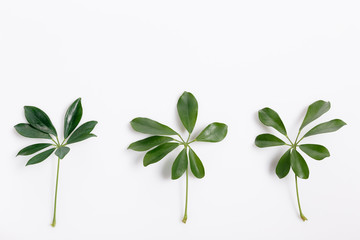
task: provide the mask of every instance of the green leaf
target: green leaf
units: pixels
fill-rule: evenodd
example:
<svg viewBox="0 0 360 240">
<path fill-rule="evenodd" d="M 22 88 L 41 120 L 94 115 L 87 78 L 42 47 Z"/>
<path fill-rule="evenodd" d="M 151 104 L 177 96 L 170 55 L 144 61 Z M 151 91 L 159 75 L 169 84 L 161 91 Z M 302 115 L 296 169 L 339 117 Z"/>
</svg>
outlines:
<svg viewBox="0 0 360 240">
<path fill-rule="evenodd" d="M 314 135 L 331 132 L 337 131 L 337 130 L 346 125 L 346 123 L 339 119 L 335 119 L 324 123 L 322 123 L 314 127 L 306 133 L 303 137 L 308 137 Z"/>
<path fill-rule="evenodd" d="M 259 118 L 260 120 L 264 125 L 272 127 L 284 135 L 287 135 L 287 132 L 285 127 L 280 117 L 277 112 L 276 112 L 270 108 L 262 108 L 258 113 Z"/>
<path fill-rule="evenodd" d="M 189 152 L 190 167 L 192 172 L 194 176 L 198 178 L 202 178 L 205 176 L 205 172 L 204 167 L 200 159 L 192 149 L 190 147 Z"/>
<path fill-rule="evenodd" d="M 171 178 L 174 180 L 179 178 L 183 175 L 186 170 L 188 166 L 188 160 L 187 153 L 186 149 L 183 149 L 179 154 L 175 160 L 172 166 L 172 173 Z"/>
<path fill-rule="evenodd" d="M 34 144 L 26 147 L 20 150 L 17 155 L 24 155 L 22 156 L 30 155 L 35 153 L 52 145 L 52 144 L 45 143 L 42 143 L 38 144 Z"/>
<path fill-rule="evenodd" d="M 96 135 L 90 133 L 93 130 L 97 123 L 97 121 L 90 121 L 85 123 L 75 130 L 74 132 L 69 138 L 67 142 L 67 144 L 70 144 L 85 140 L 91 137 L 96 137 Z"/>
<path fill-rule="evenodd" d="M 313 144 L 301 144 L 303 145 L 299 145 L 299 148 L 310 157 L 316 160 L 321 160 L 325 158 L 330 156 L 330 154 L 327 148 L 321 145 Z"/>
<path fill-rule="evenodd" d="M 146 138 L 133 143 L 127 148 L 130 149 L 137 151 L 145 151 L 150 149 L 161 144 L 174 140 L 174 139 L 170 137 L 160 136 L 153 136 Z"/>
<path fill-rule="evenodd" d="M 27 120 L 30 124 L 33 127 L 43 132 L 51 134 L 55 136 L 57 136 L 57 134 L 56 130 L 47 114 L 40 109 L 36 107 L 30 106 L 26 106 L 24 107 L 25 111 L 25 116 Z"/>
<path fill-rule="evenodd" d="M 195 140 L 197 141 L 206 142 L 219 142 L 223 140 L 226 136 L 227 134 L 228 128 L 226 124 L 220 123 L 215 122 L 210 124 L 197 136 Z"/>
<path fill-rule="evenodd" d="M 17 132 L 21 135 L 25 137 L 32 138 L 50 139 L 51 139 L 50 135 L 47 133 L 42 132 L 32 127 L 30 124 L 21 123 L 14 126 L 14 127 Z"/>
<path fill-rule="evenodd" d="M 149 166 L 147 165 L 155 163 L 159 161 L 163 158 L 169 153 L 179 146 L 179 143 L 164 143 L 146 153 L 144 157 L 143 162 L 144 166 Z"/>
<path fill-rule="evenodd" d="M 139 132 L 147 134 L 164 135 L 177 135 L 177 133 L 169 127 L 153 120 L 146 118 L 136 118 L 131 121 L 131 125 L 133 129 Z"/>
<path fill-rule="evenodd" d="M 308 179 L 309 175 L 309 169 L 306 162 L 302 156 L 297 150 L 293 149 L 291 152 L 290 157 L 291 166 L 293 170 L 296 175 L 297 176 L 303 179 Z"/>
<path fill-rule="evenodd" d="M 255 140 L 255 145 L 258 147 L 262 148 L 266 147 L 279 146 L 287 144 L 282 140 L 275 136 L 271 134 L 260 134 L 262 135 L 258 135 Z"/>
<path fill-rule="evenodd" d="M 179 99 L 177 104 L 177 108 L 179 116 L 184 126 L 190 134 L 193 130 L 194 129 L 197 118 L 198 112 L 198 104 L 196 99 L 192 94 L 188 92 L 184 92 L 180 98 Z"/>
<path fill-rule="evenodd" d="M 313 103 L 309 106 L 306 114 L 301 126 L 299 130 L 300 131 L 307 125 L 311 122 L 315 120 L 321 116 L 328 111 L 329 111 L 330 107 L 330 102 L 326 102 L 322 100 L 320 100 Z"/>
<path fill-rule="evenodd" d="M 74 130 L 78 125 L 82 117 L 83 111 L 81 103 L 81 98 L 79 98 L 73 102 L 67 110 L 64 121 L 64 138 L 66 139 Z"/>
<path fill-rule="evenodd" d="M 26 166 L 39 163 L 45 160 L 46 159 L 54 152 L 55 148 L 53 148 L 38 154 L 33 157 L 27 162 Z"/>
<path fill-rule="evenodd" d="M 277 175 L 280 179 L 286 177 L 289 172 L 291 166 L 290 159 L 291 158 L 290 155 L 291 149 L 285 152 L 285 153 L 280 159 L 276 167 L 276 173 Z"/>
<path fill-rule="evenodd" d="M 61 159 L 62 159 L 69 153 L 70 149 L 69 147 L 63 146 L 61 147 L 60 147 L 55 151 L 55 155 L 59 157 Z"/>
</svg>

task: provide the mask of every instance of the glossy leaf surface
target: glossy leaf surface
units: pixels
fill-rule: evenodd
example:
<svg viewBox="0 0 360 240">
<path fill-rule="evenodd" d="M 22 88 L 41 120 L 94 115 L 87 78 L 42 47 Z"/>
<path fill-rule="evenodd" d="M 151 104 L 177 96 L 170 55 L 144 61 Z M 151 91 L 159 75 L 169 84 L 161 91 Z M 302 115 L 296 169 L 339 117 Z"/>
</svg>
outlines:
<svg viewBox="0 0 360 240">
<path fill-rule="evenodd" d="M 303 145 L 299 145 L 299 148 L 310 157 L 316 160 L 321 160 L 327 157 L 330 157 L 330 154 L 327 148 L 321 145 L 313 144 L 301 144 Z"/>
<path fill-rule="evenodd" d="M 291 149 L 287 150 L 280 159 L 276 167 L 276 173 L 277 175 L 280 179 L 285 177 L 289 173 L 291 166 L 290 157 L 291 159 Z"/>
<path fill-rule="evenodd" d="M 133 129 L 139 132 L 147 134 L 164 135 L 177 135 L 177 133 L 169 127 L 160 123 L 155 121 L 148 118 L 136 118 L 131 121 L 131 125 Z"/>
<path fill-rule="evenodd" d="M 69 138 L 67 142 L 67 144 L 71 144 L 77 142 L 85 140 L 91 137 L 96 137 L 96 135 L 90 133 L 93 130 L 97 123 L 97 121 L 90 121 L 85 123 L 75 130 L 74 132 Z"/>
<path fill-rule="evenodd" d="M 177 104 L 177 108 L 179 116 L 184 126 L 190 134 L 191 133 L 192 133 L 196 123 L 198 112 L 198 104 L 196 99 L 192 94 L 188 92 L 184 92 L 180 98 L 179 99 Z"/>
<path fill-rule="evenodd" d="M 144 166 L 149 166 L 147 165 L 151 164 L 155 163 L 159 161 L 172 151 L 179 146 L 179 143 L 164 143 L 146 153 L 144 157 L 143 162 Z"/>
<path fill-rule="evenodd" d="M 207 142 L 219 142 L 223 140 L 226 137 L 228 128 L 226 124 L 220 123 L 215 122 L 210 124 L 196 137 L 196 141 Z"/>
<path fill-rule="evenodd" d="M 204 167 L 200 159 L 192 149 L 190 147 L 189 151 L 189 155 L 190 167 L 192 172 L 194 176 L 198 178 L 202 178 L 205 176 L 205 172 Z"/>
<path fill-rule="evenodd" d="M 25 116 L 27 120 L 30 124 L 33 127 L 43 132 L 51 134 L 55 136 L 57 136 L 57 134 L 56 130 L 47 114 L 40 109 L 36 107 L 30 106 L 26 106 L 24 107 L 25 111 Z"/>
<path fill-rule="evenodd" d="M 136 151 L 146 151 L 154 147 L 167 142 L 174 140 L 174 139 L 170 137 L 160 136 L 152 136 L 135 142 L 131 144 L 130 145 L 128 148 Z"/>
<path fill-rule="evenodd" d="M 62 159 L 69 153 L 70 149 L 69 147 L 63 146 L 61 147 L 60 147 L 55 151 L 55 155 L 59 157 L 61 159 Z"/>
<path fill-rule="evenodd" d="M 20 150 L 17 155 L 24 155 L 22 156 L 30 155 L 35 153 L 52 145 L 53 144 L 44 143 L 40 143 L 38 144 L 34 144 L 26 147 Z"/>
<path fill-rule="evenodd" d="M 187 150 L 184 148 L 179 154 L 175 160 L 172 166 L 172 171 L 171 178 L 174 180 L 179 178 L 183 175 L 186 170 L 188 166 L 188 161 Z"/>
<path fill-rule="evenodd" d="M 308 107 L 307 112 L 301 125 L 300 130 L 301 130 L 307 125 L 321 116 L 328 111 L 329 111 L 330 107 L 330 102 L 326 102 L 322 100 L 320 100 L 313 103 Z"/>
<path fill-rule="evenodd" d="M 67 110 L 64 121 L 64 138 L 66 139 L 75 129 L 78 125 L 82 117 L 83 111 L 81 103 L 81 98 L 79 98 L 73 102 Z"/>
<path fill-rule="evenodd" d="M 47 133 L 42 132 L 36 129 L 29 124 L 21 123 L 14 126 L 14 127 L 19 134 L 25 137 L 32 138 L 50 139 L 51 139 L 50 135 Z"/>
<path fill-rule="evenodd" d="M 309 176 L 309 170 L 308 166 L 306 162 L 302 156 L 298 151 L 293 149 L 294 150 L 291 150 L 290 160 L 291 162 L 291 166 L 293 170 L 296 175 L 297 176 L 303 179 L 307 179 Z"/>
<path fill-rule="evenodd" d="M 280 117 L 277 112 L 276 112 L 270 108 L 262 108 L 258 113 L 259 118 L 260 120 L 264 125 L 272 127 L 284 135 L 287 135 L 287 132 L 285 127 Z"/>
<path fill-rule="evenodd" d="M 304 137 L 308 137 L 314 135 L 325 133 L 333 132 L 336 131 L 342 127 L 346 125 L 346 123 L 339 119 L 335 119 L 324 123 L 322 123 L 314 127 L 305 134 Z"/>
<path fill-rule="evenodd" d="M 55 148 L 51 148 L 53 149 L 50 149 L 38 154 L 33 157 L 27 162 L 26 166 L 39 163 L 45 160 L 46 159 L 54 152 Z"/>
<path fill-rule="evenodd" d="M 271 134 L 260 134 L 262 135 L 258 135 L 255 140 L 255 144 L 256 146 L 261 148 L 277 146 L 285 145 L 286 143 L 282 140 L 275 136 Z"/>
</svg>

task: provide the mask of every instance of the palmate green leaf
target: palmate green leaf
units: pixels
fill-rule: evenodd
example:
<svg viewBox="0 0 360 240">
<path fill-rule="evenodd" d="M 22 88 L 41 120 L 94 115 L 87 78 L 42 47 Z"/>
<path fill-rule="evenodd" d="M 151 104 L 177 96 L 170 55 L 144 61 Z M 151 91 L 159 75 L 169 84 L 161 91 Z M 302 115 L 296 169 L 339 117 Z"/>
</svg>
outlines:
<svg viewBox="0 0 360 240">
<path fill-rule="evenodd" d="M 191 133 L 192 133 L 196 123 L 198 112 L 198 104 L 196 99 L 192 94 L 188 92 L 184 92 L 180 98 L 179 99 L 177 104 L 177 108 L 179 116 L 184 126 L 190 134 Z"/>
<path fill-rule="evenodd" d="M 303 136 L 304 138 L 307 137 L 314 135 L 325 133 L 333 132 L 336 131 L 342 127 L 346 125 L 346 123 L 339 119 L 335 119 L 324 123 L 322 123 L 314 127 L 310 130 Z"/>
<path fill-rule="evenodd" d="M 36 155 L 29 160 L 26 165 L 26 166 L 36 164 L 41 162 L 48 158 L 53 152 L 54 152 L 55 148 L 52 148 Z"/>
<path fill-rule="evenodd" d="M 69 153 L 70 149 L 69 147 L 63 146 L 61 147 L 60 147 L 55 151 L 55 155 L 59 157 L 61 159 L 62 159 Z"/>
<path fill-rule="evenodd" d="M 262 135 L 258 135 L 255 140 L 255 145 L 258 147 L 262 148 L 266 147 L 279 146 L 287 144 L 282 140 L 275 136 L 271 134 L 260 134 Z"/>
<path fill-rule="evenodd" d="M 179 143 L 164 143 L 146 153 L 143 160 L 143 165 L 146 166 L 150 165 L 159 161 L 172 151 L 179 146 Z"/>
<path fill-rule="evenodd" d="M 47 133 L 42 132 L 36 129 L 29 124 L 23 123 L 21 123 L 14 126 L 15 130 L 21 135 L 25 137 L 32 138 L 50 139 L 51 139 L 50 135 Z"/>
<path fill-rule="evenodd" d="M 153 120 L 146 118 L 134 118 L 130 123 L 133 129 L 136 131 L 147 134 L 162 135 L 177 135 L 177 133 L 169 127 Z"/>
<path fill-rule="evenodd" d="M 160 136 L 152 136 L 135 142 L 129 145 L 128 149 L 131 149 L 135 151 L 146 151 L 154 147 L 167 142 L 174 140 L 174 139 L 170 137 Z"/>
<path fill-rule="evenodd" d="M 285 177 L 289 173 L 291 165 L 290 158 L 291 153 L 291 149 L 287 150 L 280 159 L 276 167 L 276 173 L 277 175 L 280 179 Z"/>
<path fill-rule="evenodd" d="M 204 167 L 200 159 L 192 149 L 190 147 L 189 151 L 189 155 L 190 167 L 192 172 L 194 176 L 198 178 L 202 178 L 205 176 L 205 172 Z"/>
<path fill-rule="evenodd" d="M 291 166 L 293 170 L 296 175 L 297 176 L 303 179 L 308 179 L 309 175 L 309 170 L 308 166 L 306 162 L 302 156 L 297 150 L 293 149 L 291 151 L 290 158 Z"/>
<path fill-rule="evenodd" d="M 78 125 L 82 117 L 83 111 L 81 103 L 81 98 L 79 98 L 73 102 L 67 110 L 64 121 L 64 138 L 66 139 L 75 129 Z"/>
<path fill-rule="evenodd" d="M 326 102 L 322 100 L 320 100 L 311 104 L 308 108 L 307 112 L 303 121 L 301 125 L 299 130 L 301 130 L 307 125 L 311 122 L 315 120 L 321 116 L 328 111 L 329 111 L 330 107 L 330 102 Z"/>
<path fill-rule="evenodd" d="M 69 138 L 67 142 L 67 144 L 72 144 L 81 141 L 85 140 L 91 137 L 96 137 L 96 135 L 90 133 L 93 130 L 97 123 L 97 121 L 90 121 L 85 123 L 75 130 L 74 132 Z"/>
<path fill-rule="evenodd" d="M 299 148 L 310 157 L 316 160 L 321 160 L 327 157 L 330 157 L 330 154 L 327 148 L 321 145 L 313 144 L 301 144 L 303 145 L 299 145 Z"/>
<path fill-rule="evenodd" d="M 174 180 L 179 178 L 183 175 L 186 170 L 188 166 L 188 161 L 187 150 L 184 148 L 179 154 L 175 160 L 172 166 L 172 171 L 171 178 Z"/>
<path fill-rule="evenodd" d="M 284 135 L 287 135 L 287 132 L 285 127 L 280 117 L 277 112 L 276 112 L 270 108 L 262 108 L 258 113 L 259 119 L 264 125 L 272 127 Z"/>
<path fill-rule="evenodd" d="M 25 106 L 24 108 L 25 112 L 25 116 L 28 122 L 29 122 L 31 126 L 43 132 L 51 134 L 55 136 L 57 136 L 57 134 L 56 130 L 47 114 L 40 109 L 36 107 L 30 106 Z"/>
<path fill-rule="evenodd" d="M 52 145 L 53 144 L 45 143 L 41 143 L 37 144 L 34 144 L 26 147 L 22 149 L 18 152 L 17 156 L 20 155 L 27 156 L 25 155 L 30 155 L 35 153 Z"/>
<path fill-rule="evenodd" d="M 223 140 L 225 138 L 227 134 L 228 128 L 226 124 L 220 123 L 215 122 L 210 124 L 197 136 L 195 140 L 197 141 L 204 142 L 219 142 Z"/>
</svg>

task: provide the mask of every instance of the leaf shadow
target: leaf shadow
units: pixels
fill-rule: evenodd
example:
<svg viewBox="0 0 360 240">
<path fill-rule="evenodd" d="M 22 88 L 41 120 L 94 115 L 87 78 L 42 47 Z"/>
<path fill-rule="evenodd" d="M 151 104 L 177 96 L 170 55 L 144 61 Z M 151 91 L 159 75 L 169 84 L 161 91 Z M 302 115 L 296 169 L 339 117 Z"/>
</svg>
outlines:
<svg viewBox="0 0 360 240">
<path fill-rule="evenodd" d="M 274 174 L 276 169 L 276 167 L 278 163 L 278 162 L 285 152 L 286 151 L 280 150 L 278 150 L 274 157 L 271 160 L 269 167 L 269 173 Z"/>
</svg>

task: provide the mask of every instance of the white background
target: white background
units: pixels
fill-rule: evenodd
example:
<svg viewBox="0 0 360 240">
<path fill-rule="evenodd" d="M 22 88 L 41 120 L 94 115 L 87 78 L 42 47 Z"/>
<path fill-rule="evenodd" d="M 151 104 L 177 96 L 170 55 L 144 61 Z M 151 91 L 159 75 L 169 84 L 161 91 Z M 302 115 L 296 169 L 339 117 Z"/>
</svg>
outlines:
<svg viewBox="0 0 360 240">
<path fill-rule="evenodd" d="M 141 1 L 1 1 L 0 6 L 0 133 L 1 158 L 0 165 L 0 239 L 52 240 L 57 239 L 241 239 L 359 239 L 360 199 L 359 174 L 360 165 L 358 136 L 360 132 L 359 84 L 360 72 L 360 5 L 357 1 Z M 178 150 L 156 164 L 143 168 L 142 163 L 143 154 L 126 149 L 129 144 L 144 137 L 130 128 L 129 121 L 138 116 L 153 118 L 185 134 L 176 114 L 176 103 L 183 91 L 191 91 L 200 103 L 196 133 L 213 121 L 225 122 L 229 127 L 228 137 L 221 143 L 195 143 L 194 148 L 205 165 L 206 175 L 202 181 L 190 176 L 188 224 L 181 223 L 185 194 L 185 177 L 173 182 L 170 178 L 171 164 Z M 293 172 L 280 181 L 274 173 L 276 162 L 286 148 L 260 149 L 254 146 L 254 138 L 260 133 L 273 131 L 262 126 L 257 118 L 257 111 L 266 106 L 271 107 L 279 113 L 287 127 L 290 137 L 294 138 L 309 104 L 319 99 L 331 101 L 332 107 L 328 113 L 311 125 L 335 118 L 342 118 L 348 125 L 335 133 L 320 135 L 307 139 L 307 143 L 320 143 L 329 148 L 331 157 L 319 162 L 306 157 L 310 170 L 310 179 L 298 181 L 303 210 L 310 221 L 303 223 L 298 216 Z M 32 105 L 43 109 L 51 118 L 58 131 L 62 132 L 64 112 L 77 97 L 82 97 L 84 113 L 82 122 L 96 119 L 99 123 L 94 131 L 98 137 L 73 145 L 70 152 L 61 164 L 56 229 L 51 228 L 57 157 L 53 156 L 41 164 L 25 167 L 28 157 L 14 157 L 20 149 L 37 141 L 19 136 L 12 126 L 24 120 L 23 105 Z"/>
</svg>

